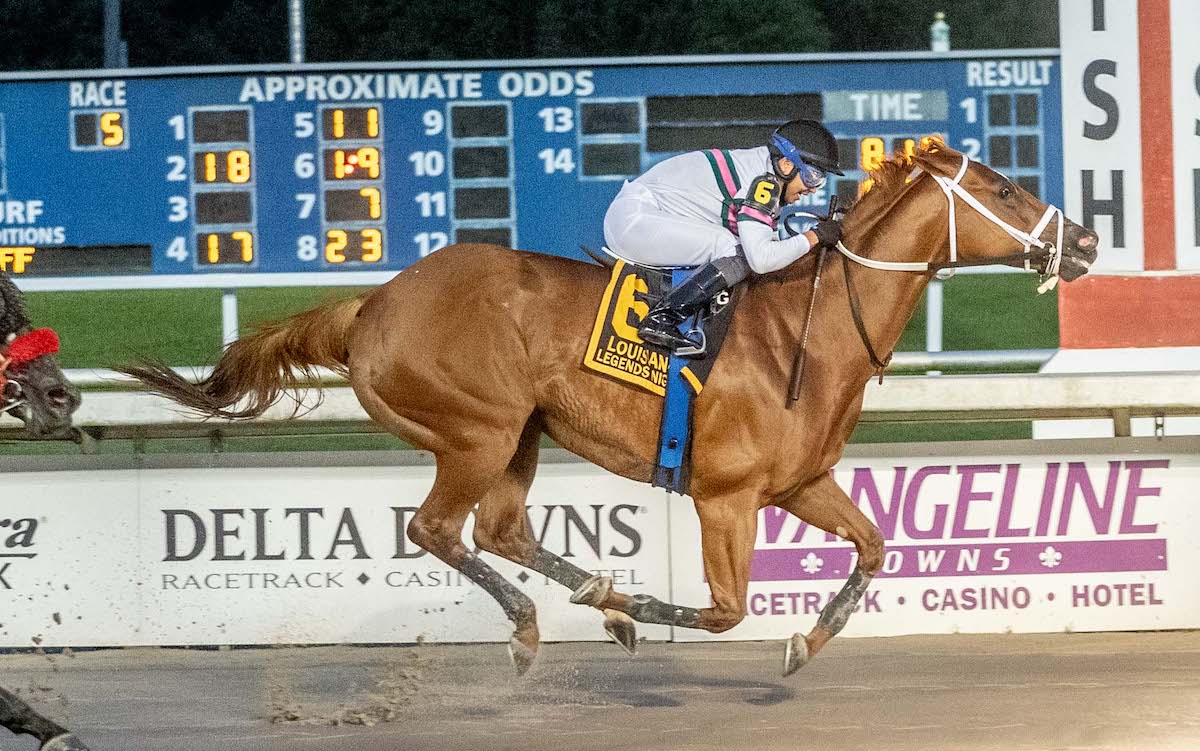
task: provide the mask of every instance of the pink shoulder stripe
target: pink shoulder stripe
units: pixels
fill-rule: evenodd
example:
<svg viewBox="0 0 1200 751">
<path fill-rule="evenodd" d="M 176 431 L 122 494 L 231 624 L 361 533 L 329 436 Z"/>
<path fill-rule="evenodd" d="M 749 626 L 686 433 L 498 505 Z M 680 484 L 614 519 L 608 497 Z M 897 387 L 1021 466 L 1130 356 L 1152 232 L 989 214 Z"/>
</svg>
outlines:
<svg viewBox="0 0 1200 751">
<path fill-rule="evenodd" d="M 724 152 L 717 149 L 713 149 L 709 151 L 713 157 L 717 165 L 721 180 L 728 195 L 733 198 L 737 193 L 737 186 L 732 172 L 732 168 L 728 161 Z"/>
</svg>

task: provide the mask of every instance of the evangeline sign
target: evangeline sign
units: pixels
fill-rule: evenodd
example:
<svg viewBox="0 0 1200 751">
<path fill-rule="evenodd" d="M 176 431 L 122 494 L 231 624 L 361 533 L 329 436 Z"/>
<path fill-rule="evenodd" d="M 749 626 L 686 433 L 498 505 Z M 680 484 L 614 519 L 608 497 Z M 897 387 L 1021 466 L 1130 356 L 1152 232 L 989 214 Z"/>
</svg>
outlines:
<svg viewBox="0 0 1200 751">
<path fill-rule="evenodd" d="M 1159 452 L 1001 454 L 965 456 L 862 456 L 846 459 L 834 470 L 835 479 L 882 532 L 886 547 L 885 563 L 844 635 L 873 635 L 921 633 L 1182 628 L 1200 625 L 1200 591 L 1186 574 L 1200 562 L 1200 552 L 1187 540 L 1200 526 L 1200 510 L 1194 500 L 1200 485 L 1200 457 L 1193 453 L 1170 451 L 1164 444 Z M 727 638 L 776 638 L 807 630 L 822 606 L 841 586 L 858 557 L 853 546 L 770 506 L 761 513 L 748 597 L 748 618 Z M 686 552 L 675 556 L 676 582 L 684 582 L 683 598 L 703 593 L 703 577 L 680 575 L 698 565 Z M 695 529 L 696 521 L 675 515 L 675 551 Z"/>
</svg>

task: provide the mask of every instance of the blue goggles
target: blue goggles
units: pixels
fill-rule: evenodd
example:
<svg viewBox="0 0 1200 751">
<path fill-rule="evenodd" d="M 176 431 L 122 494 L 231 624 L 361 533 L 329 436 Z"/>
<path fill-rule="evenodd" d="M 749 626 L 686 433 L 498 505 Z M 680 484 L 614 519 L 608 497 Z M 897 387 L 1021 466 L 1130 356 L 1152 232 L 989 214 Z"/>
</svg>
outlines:
<svg viewBox="0 0 1200 751">
<path fill-rule="evenodd" d="M 798 171 L 802 183 L 806 188 L 813 189 L 818 189 L 824 187 L 827 181 L 827 173 L 823 170 L 804 162 L 798 163 Z"/>
<path fill-rule="evenodd" d="M 815 189 L 824 187 L 827 181 L 827 175 L 825 171 L 806 162 L 803 157 L 803 153 L 785 138 L 776 133 L 772 135 L 771 141 L 781 154 L 786 157 L 796 165 L 802 183 L 806 188 Z"/>
</svg>

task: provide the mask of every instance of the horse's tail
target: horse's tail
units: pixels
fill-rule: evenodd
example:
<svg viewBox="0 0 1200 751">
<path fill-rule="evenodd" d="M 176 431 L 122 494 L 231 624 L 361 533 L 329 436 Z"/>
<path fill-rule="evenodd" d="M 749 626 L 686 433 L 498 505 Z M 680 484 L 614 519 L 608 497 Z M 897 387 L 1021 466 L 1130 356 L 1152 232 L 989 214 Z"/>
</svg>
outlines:
<svg viewBox="0 0 1200 751">
<path fill-rule="evenodd" d="M 152 390 L 204 415 L 232 419 L 251 419 L 259 416 L 289 392 L 299 392 L 311 386 L 320 390 L 316 367 L 325 367 L 344 375 L 348 374 L 347 334 L 364 301 L 364 295 L 327 304 L 274 323 L 259 326 L 255 332 L 232 343 L 225 350 L 209 376 L 194 384 L 160 361 L 144 358 L 133 365 L 115 368 L 120 372 L 132 376 Z M 299 413 L 302 403 L 297 395 L 294 415 Z"/>
</svg>

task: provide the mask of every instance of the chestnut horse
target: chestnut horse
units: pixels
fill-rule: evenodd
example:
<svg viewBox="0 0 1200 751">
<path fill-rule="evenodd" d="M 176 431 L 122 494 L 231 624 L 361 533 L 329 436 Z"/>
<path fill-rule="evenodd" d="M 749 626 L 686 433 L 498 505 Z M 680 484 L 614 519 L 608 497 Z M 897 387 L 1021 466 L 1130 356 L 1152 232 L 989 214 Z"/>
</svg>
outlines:
<svg viewBox="0 0 1200 751">
<path fill-rule="evenodd" d="M 80 404 L 79 393 L 67 380 L 56 362 L 57 338 L 50 330 L 33 330 L 25 311 L 22 295 L 6 274 L 0 273 L 0 414 L 10 412 L 25 423 L 26 432 L 35 437 L 50 437 L 62 434 L 70 429 L 73 414 Z M 41 742 L 43 751 L 86 751 L 86 747 L 64 728 L 37 713 L 24 700 L 0 687 L 0 725 L 17 734 L 30 734 Z"/>
<path fill-rule="evenodd" d="M 609 634 L 631 649 L 634 620 L 723 632 L 743 620 L 759 510 L 772 504 L 857 546 L 858 566 L 807 636 L 793 635 L 785 652 L 785 675 L 797 669 L 840 630 L 883 561 L 883 537 L 829 475 L 859 419 L 865 384 L 879 368 L 875 353 L 890 353 L 937 267 L 1005 262 L 1071 280 L 1086 273 L 1096 254 L 1096 234 L 1069 221 L 1004 177 L 942 144 L 931 143 L 911 157 L 920 170 L 910 181 L 913 164 L 897 156 L 874 173 L 875 185 L 845 217 L 843 249 L 868 266 L 830 264 L 814 305 L 800 399 L 789 408 L 788 387 L 808 313 L 818 255 L 812 252 L 785 270 L 748 281 L 717 364 L 695 406 L 690 489 L 701 524 L 703 559 L 712 605 L 698 609 L 615 592 L 610 580 L 592 575 L 538 546 L 524 512 L 543 432 L 568 450 L 626 478 L 649 483 L 658 445 L 661 398 L 592 374 L 580 366 L 608 274 L 607 269 L 557 257 L 482 245 L 457 245 L 438 251 L 362 297 L 326 305 L 271 325 L 229 346 L 209 378 L 194 386 L 161 365 L 147 362 L 123 369 L 151 388 L 205 415 L 248 419 L 260 414 L 316 365 L 345 372 L 366 413 L 392 433 L 436 455 L 437 473 L 432 490 L 407 529 L 412 540 L 494 595 L 515 627 L 509 650 L 519 673 L 528 668 L 539 645 L 534 604 L 463 542 L 463 524 L 477 505 L 474 540 L 479 548 L 539 572 L 573 590 L 572 600 L 604 611 Z M 861 300 L 862 338 L 852 323 L 847 296 Z"/>
</svg>

